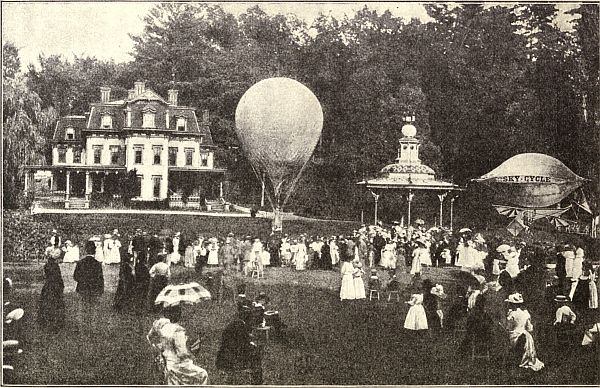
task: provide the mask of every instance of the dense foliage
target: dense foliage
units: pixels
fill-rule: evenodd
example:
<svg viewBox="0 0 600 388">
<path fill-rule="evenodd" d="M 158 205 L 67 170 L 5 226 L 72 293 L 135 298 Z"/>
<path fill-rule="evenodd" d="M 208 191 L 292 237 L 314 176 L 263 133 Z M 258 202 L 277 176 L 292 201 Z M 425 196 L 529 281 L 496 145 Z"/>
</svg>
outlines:
<svg viewBox="0 0 600 388">
<path fill-rule="evenodd" d="M 212 4 L 166 3 L 155 6 L 145 18 L 145 29 L 134 40 L 134 61 L 122 65 L 89 58 L 76 58 L 72 63 L 60 57 L 40 57 L 41 69 L 29 68 L 27 86 L 41 97 L 40 108 L 52 107 L 62 114 L 81 114 L 98 98 L 100 85 L 112 86 L 118 96 L 137 79 L 145 79 L 149 87 L 164 95 L 171 86 L 179 89 L 181 102 L 211 112 L 212 137 L 224 149 L 220 158 L 230 171 L 229 200 L 248 203 L 260 201 L 260 184 L 239 149 L 234 129 L 235 108 L 240 97 L 253 83 L 270 76 L 288 76 L 306 84 L 322 102 L 325 118 L 322 138 L 289 206 L 306 213 L 356 218 L 362 209 L 370 209 L 370 196 L 354 184 L 363 178 L 374 175 L 382 166 L 394 159 L 403 116 L 414 113 L 422 142 L 422 159 L 442 176 L 461 184 L 490 170 L 509 157 L 521 152 L 542 152 L 558 158 L 583 177 L 590 179 L 588 199 L 597 207 L 600 184 L 600 132 L 598 90 L 598 4 L 584 4 L 570 11 L 575 17 L 572 32 L 556 27 L 557 8 L 551 4 L 487 6 L 468 4 L 455 7 L 440 3 L 425 5 L 432 22 L 406 21 L 387 12 L 380 14 L 366 7 L 354 15 L 338 19 L 322 14 L 310 26 L 293 15 L 269 15 L 256 5 L 237 17 Z"/>
</svg>

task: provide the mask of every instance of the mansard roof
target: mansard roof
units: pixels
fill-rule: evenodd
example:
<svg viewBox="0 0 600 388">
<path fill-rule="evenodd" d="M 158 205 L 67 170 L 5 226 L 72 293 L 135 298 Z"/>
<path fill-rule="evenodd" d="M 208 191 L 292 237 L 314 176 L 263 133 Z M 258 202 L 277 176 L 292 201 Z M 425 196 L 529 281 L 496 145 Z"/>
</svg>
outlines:
<svg viewBox="0 0 600 388">
<path fill-rule="evenodd" d="M 67 128 L 74 128 L 74 139 L 70 141 L 80 142 L 82 138 L 81 135 L 81 130 L 86 128 L 86 124 L 87 116 L 65 116 L 60 119 L 57 123 L 54 132 L 53 141 L 58 142 L 66 142 L 66 132 Z"/>
<path fill-rule="evenodd" d="M 67 116 L 60 119 L 57 124 L 54 135 L 53 140 L 61 142 L 65 141 L 66 128 L 71 127 L 75 128 L 75 137 L 72 141 L 82 141 L 82 130 L 97 131 L 118 134 L 125 137 L 125 131 L 160 131 L 163 135 L 171 132 L 176 136 L 195 135 L 193 136 L 203 135 L 202 144 L 206 146 L 214 145 L 210 131 L 208 118 L 204 118 L 199 122 L 194 108 L 186 106 L 171 105 L 152 90 L 146 88 L 144 92 L 130 99 L 91 103 L 91 111 L 84 116 Z M 143 128 L 143 115 L 145 111 L 151 111 L 155 113 L 155 128 Z M 101 128 L 103 115 L 110 115 L 112 119 L 112 129 Z M 186 131 L 177 131 L 177 119 L 182 117 L 186 119 Z M 131 112 L 131 126 L 127 126 L 127 112 Z M 167 112 L 169 117 L 168 127 L 166 120 Z"/>
</svg>

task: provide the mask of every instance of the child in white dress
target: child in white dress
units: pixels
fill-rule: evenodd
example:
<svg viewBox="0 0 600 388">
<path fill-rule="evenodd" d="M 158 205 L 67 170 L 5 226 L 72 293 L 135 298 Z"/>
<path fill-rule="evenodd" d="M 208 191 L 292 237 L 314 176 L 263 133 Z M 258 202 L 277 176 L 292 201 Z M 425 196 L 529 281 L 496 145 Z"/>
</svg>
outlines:
<svg viewBox="0 0 600 388">
<path fill-rule="evenodd" d="M 428 325 L 427 320 L 424 308 L 422 305 L 423 301 L 423 294 L 413 294 L 410 301 L 404 303 L 411 305 L 409 310 L 405 319 L 404 326 L 405 329 L 418 331 L 419 330 L 428 330 Z"/>
</svg>

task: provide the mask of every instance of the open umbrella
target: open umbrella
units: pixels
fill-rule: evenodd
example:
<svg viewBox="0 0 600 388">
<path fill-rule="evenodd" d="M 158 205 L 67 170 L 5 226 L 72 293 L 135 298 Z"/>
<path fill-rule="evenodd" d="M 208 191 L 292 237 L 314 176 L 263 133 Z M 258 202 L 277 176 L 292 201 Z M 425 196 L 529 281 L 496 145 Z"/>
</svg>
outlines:
<svg viewBox="0 0 600 388">
<path fill-rule="evenodd" d="M 467 228 L 463 228 L 459 230 L 459 232 L 460 234 L 465 233 L 471 233 L 472 231 L 471 229 Z"/>
<path fill-rule="evenodd" d="M 211 298 L 210 292 L 196 282 L 195 282 L 185 284 L 171 285 L 166 286 L 159 294 L 155 300 L 155 304 L 163 304 L 163 307 L 167 307 L 176 306 L 180 304 L 195 304 L 202 300 L 210 300 Z"/>
<path fill-rule="evenodd" d="M 420 225 L 424 225 L 425 223 L 425 221 L 421 219 L 416 219 L 415 222 L 415 224 Z"/>
</svg>

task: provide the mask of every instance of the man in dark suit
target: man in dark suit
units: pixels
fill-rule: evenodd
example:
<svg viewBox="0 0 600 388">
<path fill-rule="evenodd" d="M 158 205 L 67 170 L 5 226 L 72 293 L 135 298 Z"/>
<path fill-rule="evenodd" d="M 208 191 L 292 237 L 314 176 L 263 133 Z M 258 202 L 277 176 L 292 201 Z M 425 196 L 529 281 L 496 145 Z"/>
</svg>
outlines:
<svg viewBox="0 0 600 388">
<path fill-rule="evenodd" d="M 253 310 L 252 305 L 248 300 L 244 300 L 238 307 L 238 313 L 235 319 L 229 323 L 223 332 L 221 346 L 217 354 L 216 361 L 216 367 L 220 370 L 225 371 L 227 375 L 226 385 L 242 385 L 243 382 L 238 380 L 241 376 L 240 371 L 247 370 L 251 371 L 251 385 L 261 385 L 263 380 L 262 373 L 262 349 L 252 341 L 252 325 L 251 325 Z"/>
<path fill-rule="evenodd" d="M 73 277 L 77 283 L 76 292 L 80 294 L 81 298 L 81 302 L 79 310 L 79 321 L 82 328 L 85 321 L 87 327 L 93 330 L 97 315 L 97 307 L 98 301 L 104 291 L 104 281 L 102 264 L 95 259 L 96 244 L 94 240 L 91 239 L 85 243 L 85 249 L 86 257 L 77 262 Z"/>
<path fill-rule="evenodd" d="M 384 248 L 386 244 L 385 240 L 381 234 L 381 232 L 377 231 L 377 232 L 373 239 L 373 243 L 374 253 L 373 252 L 374 260 L 374 266 L 378 266 L 381 260 L 381 252 L 383 248 Z"/>
</svg>

